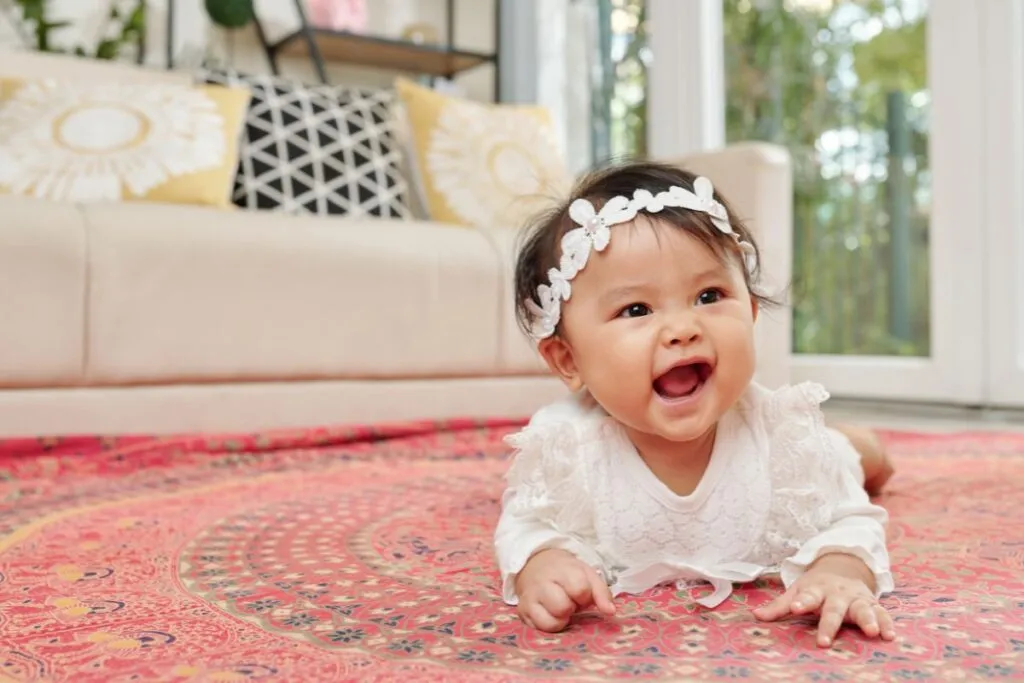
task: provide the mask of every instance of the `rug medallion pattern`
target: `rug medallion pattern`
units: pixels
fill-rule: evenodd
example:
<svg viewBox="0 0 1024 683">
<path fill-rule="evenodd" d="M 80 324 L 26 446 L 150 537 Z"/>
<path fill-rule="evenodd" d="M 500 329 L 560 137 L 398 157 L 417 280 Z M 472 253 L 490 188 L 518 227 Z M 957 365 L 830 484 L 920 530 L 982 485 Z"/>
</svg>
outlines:
<svg viewBox="0 0 1024 683">
<path fill-rule="evenodd" d="M 374 429 L 320 430 L 230 438 L 25 440 L 0 443 L 0 680 L 31 681 L 486 681 L 550 680 L 805 681 L 815 682 L 1024 680 L 1024 435 L 966 434 L 944 437 L 888 433 L 900 472 L 881 502 L 893 513 L 890 534 L 898 591 L 884 601 L 897 617 L 898 643 L 876 643 L 847 630 L 832 650 L 816 649 L 810 621 L 758 624 L 749 612 L 779 591 L 772 581 L 741 588 L 721 607 L 710 611 L 693 604 L 693 595 L 666 588 L 619 601 L 619 614 L 610 620 L 584 614 L 565 634 L 548 635 L 526 629 L 498 596 L 490 543 L 508 452 L 500 440 L 515 424 L 454 422 L 442 425 L 416 424 Z"/>
</svg>

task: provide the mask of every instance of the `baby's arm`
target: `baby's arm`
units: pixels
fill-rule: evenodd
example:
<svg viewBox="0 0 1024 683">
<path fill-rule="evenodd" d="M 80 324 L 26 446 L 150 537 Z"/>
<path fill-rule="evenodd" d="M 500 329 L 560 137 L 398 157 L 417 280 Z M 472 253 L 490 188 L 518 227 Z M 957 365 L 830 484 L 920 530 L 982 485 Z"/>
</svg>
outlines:
<svg viewBox="0 0 1024 683">
<path fill-rule="evenodd" d="M 807 541 L 781 568 L 781 578 L 788 591 L 773 602 L 755 611 L 757 618 L 772 621 L 791 615 L 819 614 L 818 641 L 821 646 L 830 646 L 844 621 L 855 623 L 866 635 L 892 640 L 895 636 L 892 618 L 877 601 L 878 597 L 893 590 L 885 527 L 888 517 L 884 509 L 871 503 L 858 475 L 851 467 L 840 466 L 835 473 L 833 484 L 834 504 L 831 525 Z M 834 449 L 822 457 L 838 458 L 837 464 L 860 462 L 848 439 L 831 431 L 828 436 Z"/>
<path fill-rule="evenodd" d="M 788 587 L 819 559 L 827 554 L 841 554 L 858 559 L 867 568 L 869 589 L 876 598 L 892 591 L 894 587 L 886 541 L 886 527 L 888 515 L 885 509 L 872 503 L 864 489 L 859 473 L 853 472 L 852 463 L 859 463 L 860 458 L 849 441 L 836 431 L 828 430 L 828 438 L 835 451 L 822 456 L 836 458 L 844 465 L 839 467 L 833 485 L 834 507 L 830 526 L 806 542 L 795 555 L 784 562 L 781 569 L 782 580 Z"/>
<path fill-rule="evenodd" d="M 593 524 L 593 498 L 589 492 L 588 477 L 595 470 L 586 445 L 593 436 L 588 406 L 581 405 L 575 397 L 544 407 L 533 416 L 528 426 L 507 440 L 516 450 L 507 478 L 509 485 L 502 498 L 502 512 L 495 534 L 495 550 L 501 574 L 503 597 L 506 603 L 517 606 L 520 617 L 528 624 L 544 631 L 558 631 L 565 627 L 575 612 L 593 606 L 608 614 L 614 610 L 605 577 L 609 576 L 597 547 Z"/>
<path fill-rule="evenodd" d="M 495 536 L 495 550 L 502 578 L 504 600 L 511 605 L 517 605 L 519 615 L 529 626 L 550 632 L 560 631 L 567 626 L 573 614 L 594 605 L 603 613 L 612 614 L 614 610 L 611 593 L 603 576 L 604 569 L 600 555 L 592 548 L 576 538 L 560 532 L 534 514 L 528 496 L 519 493 L 511 486 L 503 496 L 503 508 Z"/>
</svg>

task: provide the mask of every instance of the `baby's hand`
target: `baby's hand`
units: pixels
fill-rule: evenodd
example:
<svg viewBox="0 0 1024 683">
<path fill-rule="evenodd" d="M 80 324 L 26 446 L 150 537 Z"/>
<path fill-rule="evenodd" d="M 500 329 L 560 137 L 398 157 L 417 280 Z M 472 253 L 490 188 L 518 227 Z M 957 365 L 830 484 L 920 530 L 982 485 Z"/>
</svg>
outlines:
<svg viewBox="0 0 1024 683">
<path fill-rule="evenodd" d="M 528 626 L 547 632 L 559 632 L 567 626 L 573 614 L 580 610 L 595 606 L 604 614 L 611 615 L 615 611 L 611 590 L 594 569 L 566 551 L 550 548 L 537 553 L 530 559 L 516 578 L 516 592 L 519 598 L 518 615 Z"/>
<path fill-rule="evenodd" d="M 892 640 L 896 637 L 892 618 L 875 598 L 873 588 L 874 578 L 866 565 L 855 556 L 836 553 L 822 556 L 782 595 L 769 604 L 754 610 L 755 617 L 764 621 L 775 621 L 790 615 L 799 616 L 819 612 L 818 643 L 819 647 L 830 647 L 844 621 L 857 625 L 866 636 Z"/>
</svg>

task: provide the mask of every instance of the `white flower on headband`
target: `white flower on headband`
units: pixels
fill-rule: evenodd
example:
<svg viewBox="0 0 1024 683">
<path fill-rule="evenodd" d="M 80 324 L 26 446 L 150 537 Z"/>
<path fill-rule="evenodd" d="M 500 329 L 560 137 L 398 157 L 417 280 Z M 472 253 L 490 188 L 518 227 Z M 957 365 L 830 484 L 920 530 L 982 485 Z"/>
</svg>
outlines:
<svg viewBox="0 0 1024 683">
<path fill-rule="evenodd" d="M 756 253 L 752 244 L 741 240 L 730 224 L 725 207 L 715 199 L 712 183 L 702 176 L 695 179 L 693 192 L 677 186 L 656 195 L 645 189 L 636 189 L 631 199 L 623 196 L 612 197 L 597 212 L 591 202 L 585 199 L 577 199 L 569 206 L 569 216 L 580 227 L 568 231 L 561 240 L 561 255 L 559 267 L 548 271 L 548 283 L 539 285 L 537 291 L 537 301 L 527 300 L 525 305 L 532 315 L 531 336 L 539 340 L 553 335 L 560 320 L 561 301 L 568 301 L 571 295 L 570 281 L 584 268 L 592 251 L 602 251 L 610 244 L 611 226 L 633 220 L 639 212 L 657 213 L 668 207 L 682 208 L 705 213 L 720 232 L 733 237 L 739 247 L 747 273 L 753 273 L 757 266 Z"/>
<path fill-rule="evenodd" d="M 645 207 L 648 212 L 659 212 L 664 208 L 664 204 L 655 197 L 650 191 L 643 189 L 639 189 L 634 192 L 632 204 L 639 207 Z"/>
<path fill-rule="evenodd" d="M 559 269 L 551 268 L 548 273 L 550 284 L 550 290 L 555 298 L 567 301 L 570 298 L 571 290 L 568 277 L 567 279 Z"/>
<path fill-rule="evenodd" d="M 568 288 L 568 283 L 586 264 L 592 249 L 600 252 L 606 248 L 610 240 L 610 225 L 632 220 L 636 214 L 635 210 L 629 215 L 630 201 L 624 197 L 615 197 L 605 203 L 600 212 L 595 211 L 592 203 L 585 199 L 577 199 L 569 206 L 569 216 L 576 223 L 581 226 L 566 233 L 561 240 L 561 255 L 560 270 Z"/>
<path fill-rule="evenodd" d="M 728 214 L 723 205 L 714 199 L 714 189 L 709 179 L 700 176 L 694 183 L 694 192 L 690 192 L 682 188 L 674 186 L 669 191 L 670 197 L 678 203 L 669 205 L 702 212 L 708 215 L 716 227 L 725 234 L 735 234 L 728 220 Z"/>
<path fill-rule="evenodd" d="M 560 320 L 560 301 L 549 286 L 543 284 L 538 287 L 539 305 L 532 300 L 526 300 L 525 305 L 534 317 L 531 327 L 531 335 L 537 339 L 542 339 L 554 334 Z"/>
<path fill-rule="evenodd" d="M 744 265 L 748 273 L 753 273 L 757 267 L 757 255 L 754 246 L 749 242 L 737 240 L 737 242 L 743 256 L 744 261 Z"/>
</svg>

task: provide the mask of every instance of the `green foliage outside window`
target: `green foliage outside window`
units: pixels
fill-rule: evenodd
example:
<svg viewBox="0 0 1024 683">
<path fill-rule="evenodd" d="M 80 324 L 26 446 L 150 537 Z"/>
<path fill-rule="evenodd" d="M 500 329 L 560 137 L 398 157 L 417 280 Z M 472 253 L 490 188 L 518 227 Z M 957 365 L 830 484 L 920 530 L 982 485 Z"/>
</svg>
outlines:
<svg viewBox="0 0 1024 683">
<path fill-rule="evenodd" d="M 723 0 L 727 141 L 762 140 L 787 146 L 794 162 L 794 276 L 789 297 L 794 309 L 794 351 L 805 353 L 876 355 L 927 355 L 929 351 L 928 228 L 930 200 L 930 173 L 928 159 L 928 95 L 925 57 L 927 0 Z M 644 0 L 599 0 L 608 4 L 612 38 L 619 46 L 611 52 L 612 85 L 607 87 L 611 156 L 646 155 L 646 29 Z"/>
</svg>

